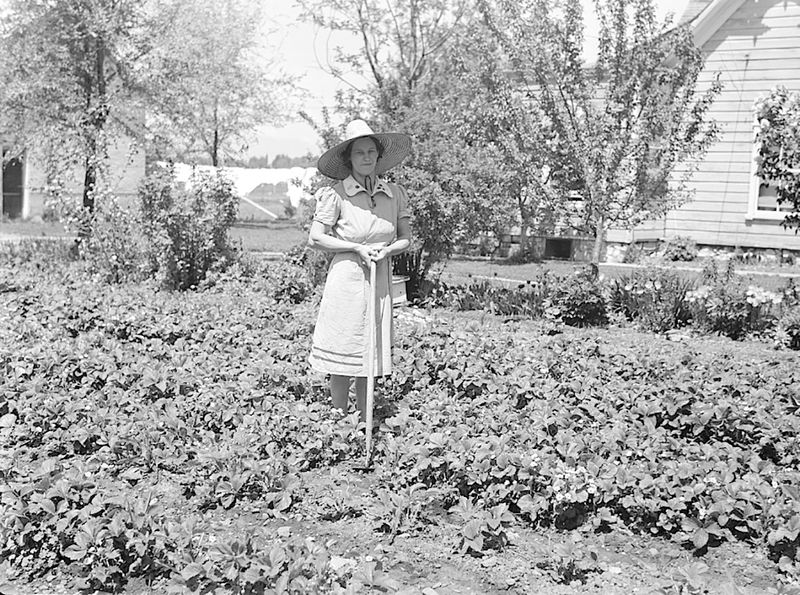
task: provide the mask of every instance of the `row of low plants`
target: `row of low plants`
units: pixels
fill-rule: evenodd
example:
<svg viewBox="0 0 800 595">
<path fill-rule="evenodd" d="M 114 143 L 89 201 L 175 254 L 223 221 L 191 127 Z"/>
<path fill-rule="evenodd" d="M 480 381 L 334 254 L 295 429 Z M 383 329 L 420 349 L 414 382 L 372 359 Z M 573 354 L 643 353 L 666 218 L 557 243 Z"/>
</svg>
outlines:
<svg viewBox="0 0 800 595">
<path fill-rule="evenodd" d="M 797 368 L 790 359 L 779 362 L 749 361 L 645 342 L 634 347 L 582 335 L 530 336 L 506 326 L 488 329 L 476 321 L 456 331 L 451 323 L 405 339 L 402 357 L 407 358 L 394 381 L 406 397 L 398 414 L 384 423 L 391 436 L 379 444 L 385 465 L 385 481 L 401 489 L 418 484 L 439 490 L 445 504 L 469 521 L 462 529 L 463 549 L 478 552 L 502 546 L 508 539 L 509 513 L 534 525 L 571 529 L 586 525 L 603 532 L 620 523 L 643 532 L 671 538 L 702 552 L 726 539 L 741 540 L 764 547 L 785 572 L 797 574 L 800 542 L 800 430 Z"/>
<path fill-rule="evenodd" d="M 77 264 L 64 264 L 57 248 L 39 260 L 36 246 L 11 248 L 1 270 L 0 381 L 0 552 L 7 576 L 26 580 L 58 568 L 89 588 L 117 589 L 135 576 L 164 581 L 175 591 L 284 589 L 295 593 L 342 590 L 360 579 L 352 566 L 334 565 L 328 548 L 266 526 L 248 533 L 222 530 L 209 519 L 213 511 L 257 509 L 262 518 L 280 520 L 290 513 L 328 518 L 337 511 L 305 501 L 302 472 L 364 456 L 355 417 L 332 417 L 319 382 L 308 375 L 305 360 L 318 293 L 302 268 L 292 263 L 240 266 L 208 276 L 197 291 L 178 294 L 160 290 L 157 282 L 97 286 Z M 396 373 L 381 391 L 395 413 L 384 420 L 376 445 L 377 482 L 363 509 L 341 513 L 364 516 L 376 530 L 394 534 L 415 531 L 432 523 L 458 526 L 457 551 L 477 556 L 510 544 L 513 525 L 606 531 L 622 526 L 671 538 L 701 551 L 729 538 L 764 547 L 786 575 L 796 576 L 799 544 L 797 370 L 791 362 L 740 361 L 680 347 L 661 350 L 649 342 L 621 346 L 580 332 L 560 333 L 562 321 L 554 317 L 549 336 L 507 325 L 454 318 L 428 328 L 403 328 L 399 336 Z M 543 566 L 558 580 L 582 580 L 602 567 L 592 552 L 575 546 L 558 551 Z M 293 279 L 303 291 L 286 290 Z"/>
<path fill-rule="evenodd" d="M 160 283 L 97 285 L 79 264 L 65 261 L 62 248 L 51 246 L 49 256 L 29 267 L 24 264 L 34 246 L 7 248 L 11 266 L 3 267 L 0 337 L 0 554 L 0 592 L 11 592 L 11 579 L 27 581 L 58 569 L 74 578 L 79 588 L 116 590 L 135 577 L 160 580 L 177 593 L 225 588 L 238 592 L 336 592 L 352 581 L 352 569 L 334 569 L 328 548 L 297 535 L 280 535 L 263 527 L 236 534 L 222 532 L 207 519 L 208 512 L 255 505 L 266 518 L 282 519 L 302 501 L 302 471 L 362 455 L 354 416 L 337 418 L 321 402 L 321 387 L 307 376 L 302 353 L 313 305 L 282 304 L 268 297 L 275 286 L 262 275 L 247 278 L 246 285 L 206 286 L 206 291 L 179 294 L 160 290 Z"/>
<path fill-rule="evenodd" d="M 555 320 L 574 326 L 594 326 L 617 322 L 633 323 L 641 329 L 659 333 L 682 328 L 705 334 L 718 334 L 734 339 L 755 338 L 771 341 L 777 346 L 800 350 L 800 287 L 790 281 L 781 290 L 768 290 L 748 283 L 735 272 L 731 260 L 722 271 L 718 269 L 714 261 L 710 261 L 699 277 L 689 277 L 680 272 L 659 268 L 643 269 L 619 278 L 595 280 L 588 271 L 580 271 L 568 276 L 560 276 L 547 271 L 532 280 L 514 287 L 507 287 L 488 281 L 453 286 L 442 283 L 432 283 L 422 303 L 435 307 L 444 307 L 459 310 L 485 310 L 501 316 L 517 316 Z"/>
</svg>

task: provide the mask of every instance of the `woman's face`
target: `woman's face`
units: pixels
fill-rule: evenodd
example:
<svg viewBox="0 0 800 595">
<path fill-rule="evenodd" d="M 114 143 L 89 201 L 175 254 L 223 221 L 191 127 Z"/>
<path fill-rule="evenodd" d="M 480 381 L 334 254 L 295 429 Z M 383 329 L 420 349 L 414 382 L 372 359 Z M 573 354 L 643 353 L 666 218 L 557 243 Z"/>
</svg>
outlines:
<svg viewBox="0 0 800 595">
<path fill-rule="evenodd" d="M 376 168 L 379 155 L 379 152 L 373 139 L 367 137 L 355 140 L 351 147 L 350 158 L 353 172 L 363 177 L 365 177 L 373 174 Z"/>
</svg>

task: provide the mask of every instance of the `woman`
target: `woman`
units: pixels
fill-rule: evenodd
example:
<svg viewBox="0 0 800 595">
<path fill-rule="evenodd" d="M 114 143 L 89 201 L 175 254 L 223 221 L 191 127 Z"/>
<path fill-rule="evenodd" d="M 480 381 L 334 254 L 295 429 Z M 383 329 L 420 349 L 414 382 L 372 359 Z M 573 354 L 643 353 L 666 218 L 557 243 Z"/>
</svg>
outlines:
<svg viewBox="0 0 800 595">
<path fill-rule="evenodd" d="M 330 388 L 333 406 L 346 413 L 351 379 L 355 378 L 357 406 L 363 420 L 366 414 L 368 321 L 369 277 L 370 261 L 376 262 L 376 350 L 373 354 L 375 376 L 391 374 L 392 310 L 391 287 L 391 257 L 404 251 L 410 246 L 411 236 L 406 192 L 402 187 L 377 177 L 401 162 L 410 152 L 410 137 L 399 133 L 374 133 L 364 120 L 354 120 L 347 127 L 344 141 L 325 152 L 318 160 L 317 167 L 322 174 L 339 181 L 332 187 L 320 189 L 316 194 L 317 206 L 309 234 L 309 245 L 334 254 L 328 273 L 315 329 L 309 362 L 316 371 L 330 375 Z"/>
</svg>

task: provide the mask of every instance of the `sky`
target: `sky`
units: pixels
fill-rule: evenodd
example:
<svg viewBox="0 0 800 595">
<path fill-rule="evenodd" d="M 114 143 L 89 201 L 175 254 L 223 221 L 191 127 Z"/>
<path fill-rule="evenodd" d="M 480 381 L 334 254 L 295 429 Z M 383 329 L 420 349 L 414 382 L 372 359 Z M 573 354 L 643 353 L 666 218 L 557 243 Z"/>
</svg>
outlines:
<svg viewBox="0 0 800 595">
<path fill-rule="evenodd" d="M 287 74 L 298 76 L 303 95 L 296 105 L 317 119 L 325 106 L 333 107 L 336 90 L 347 87 L 327 72 L 323 66 L 335 46 L 340 45 L 352 49 L 358 48 L 358 38 L 328 33 L 298 19 L 299 12 L 294 0 L 261 0 L 266 4 L 273 23 L 274 31 L 270 33 L 272 43 L 276 48 L 280 63 Z M 320 151 L 320 140 L 311 126 L 296 117 L 280 126 L 268 126 L 259 130 L 250 146 L 248 155 L 260 157 L 267 154 L 271 161 L 278 153 L 296 157 L 308 154 L 317 155 Z M 655 0 L 658 18 L 664 18 L 668 12 L 679 18 L 689 0 Z M 584 4 L 586 51 L 591 53 L 596 34 L 597 25 L 592 20 L 591 0 L 581 0 Z"/>
</svg>

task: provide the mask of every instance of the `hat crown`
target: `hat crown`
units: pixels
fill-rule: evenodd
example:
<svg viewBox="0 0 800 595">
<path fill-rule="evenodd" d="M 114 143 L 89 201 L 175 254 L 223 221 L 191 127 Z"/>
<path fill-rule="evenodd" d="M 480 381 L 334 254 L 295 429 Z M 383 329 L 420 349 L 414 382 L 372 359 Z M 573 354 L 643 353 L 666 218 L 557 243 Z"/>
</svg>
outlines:
<svg viewBox="0 0 800 595">
<path fill-rule="evenodd" d="M 361 119 L 355 119 L 348 123 L 345 130 L 345 139 L 350 140 L 364 136 L 370 136 L 375 134 L 367 122 Z"/>
</svg>

